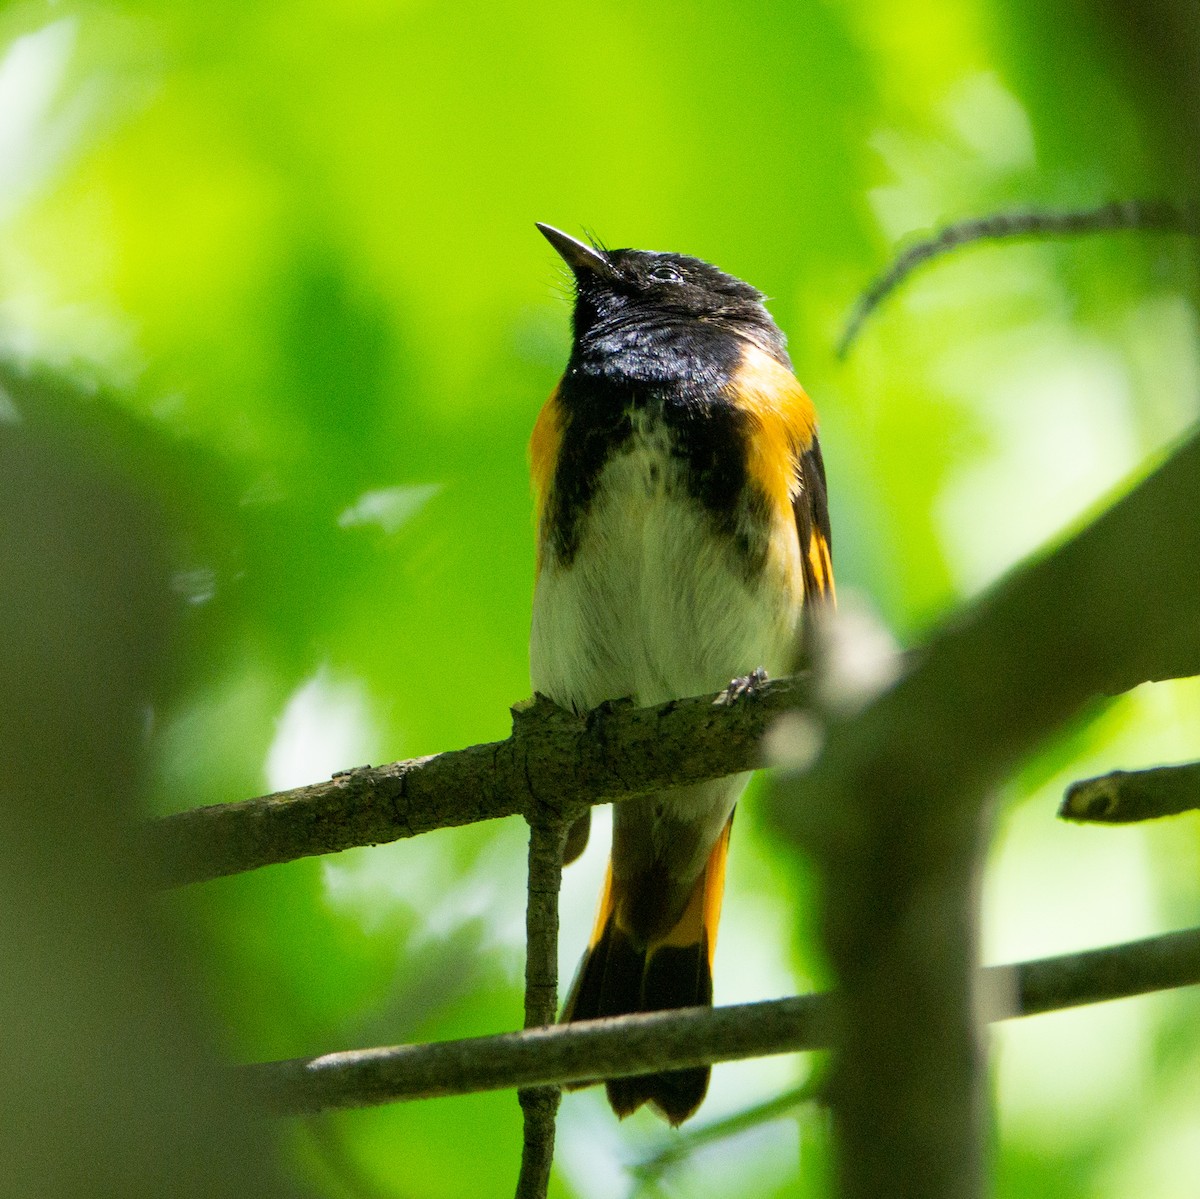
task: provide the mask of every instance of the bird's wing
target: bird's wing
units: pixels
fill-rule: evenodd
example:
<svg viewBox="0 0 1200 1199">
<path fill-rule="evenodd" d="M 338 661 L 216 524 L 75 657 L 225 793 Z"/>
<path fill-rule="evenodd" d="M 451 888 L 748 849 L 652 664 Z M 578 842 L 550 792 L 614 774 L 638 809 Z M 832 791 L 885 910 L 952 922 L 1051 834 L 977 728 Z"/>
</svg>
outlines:
<svg viewBox="0 0 1200 1199">
<path fill-rule="evenodd" d="M 798 484 L 793 501 L 793 509 L 800 546 L 806 605 L 833 603 L 835 596 L 832 562 L 832 545 L 825 471 L 818 438 L 814 432 L 808 447 L 799 454 L 797 461 Z"/>
</svg>

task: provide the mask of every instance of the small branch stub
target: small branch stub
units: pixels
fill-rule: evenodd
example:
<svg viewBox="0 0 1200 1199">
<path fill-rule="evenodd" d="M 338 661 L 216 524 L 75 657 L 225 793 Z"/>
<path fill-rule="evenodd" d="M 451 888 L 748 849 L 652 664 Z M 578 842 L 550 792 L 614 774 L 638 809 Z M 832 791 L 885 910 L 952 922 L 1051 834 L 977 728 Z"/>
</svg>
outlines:
<svg viewBox="0 0 1200 1199">
<path fill-rule="evenodd" d="M 1200 761 L 1183 764 L 1133 771 L 1114 771 L 1106 775 L 1078 781 L 1067 789 L 1058 814 L 1061 819 L 1079 822 L 1113 824 L 1143 821 L 1200 809 Z"/>
</svg>

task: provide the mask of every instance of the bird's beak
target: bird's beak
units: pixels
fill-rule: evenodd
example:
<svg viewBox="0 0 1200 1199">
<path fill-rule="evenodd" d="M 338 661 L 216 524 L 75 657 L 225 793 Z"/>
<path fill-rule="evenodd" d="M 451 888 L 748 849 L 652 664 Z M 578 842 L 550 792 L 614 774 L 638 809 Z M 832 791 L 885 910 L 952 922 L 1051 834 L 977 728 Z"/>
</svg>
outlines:
<svg viewBox="0 0 1200 1199">
<path fill-rule="evenodd" d="M 603 253 L 591 246 L 570 236 L 555 228 L 542 223 L 536 223 L 536 227 L 550 243 L 571 269 L 578 282 L 589 275 L 605 279 L 613 279 L 613 270 Z"/>
</svg>

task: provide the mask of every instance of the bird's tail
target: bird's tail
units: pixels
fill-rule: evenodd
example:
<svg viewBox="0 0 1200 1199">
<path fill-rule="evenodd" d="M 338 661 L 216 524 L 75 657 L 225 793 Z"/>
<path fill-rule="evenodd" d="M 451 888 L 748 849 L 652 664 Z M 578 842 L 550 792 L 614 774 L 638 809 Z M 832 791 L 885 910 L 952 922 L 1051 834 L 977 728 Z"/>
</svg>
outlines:
<svg viewBox="0 0 1200 1199">
<path fill-rule="evenodd" d="M 712 962 L 722 901 L 731 816 L 721 833 L 675 927 L 641 947 L 616 919 L 623 906 L 610 862 L 595 927 L 564 1006 L 562 1022 L 712 1004 Z M 704 1066 L 606 1080 L 606 1090 L 612 1108 L 622 1119 L 647 1102 L 675 1126 L 696 1112 L 707 1090 L 711 1068 Z"/>
</svg>

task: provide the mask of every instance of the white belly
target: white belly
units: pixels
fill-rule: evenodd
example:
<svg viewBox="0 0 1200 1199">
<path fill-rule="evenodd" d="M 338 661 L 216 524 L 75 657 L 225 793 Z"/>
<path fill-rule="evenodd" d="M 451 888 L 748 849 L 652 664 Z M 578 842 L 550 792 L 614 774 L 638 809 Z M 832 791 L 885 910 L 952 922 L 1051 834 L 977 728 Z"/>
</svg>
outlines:
<svg viewBox="0 0 1200 1199">
<path fill-rule="evenodd" d="M 530 657 L 533 687 L 561 705 L 584 711 L 606 700 L 631 697 L 641 706 L 714 691 L 761 666 L 773 675 L 787 671 L 794 651 L 802 601 L 796 534 L 790 523 L 778 531 L 789 550 L 768 557 L 762 572 L 752 577 L 732 540 L 717 534 L 698 502 L 687 493 L 679 464 L 669 455 L 664 433 L 643 427 L 602 472 L 570 566 L 563 566 L 548 550 L 535 587 Z"/>
</svg>

